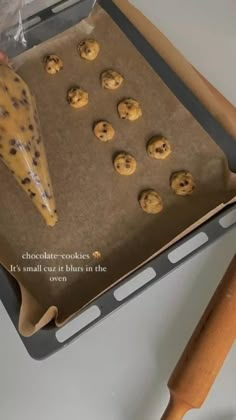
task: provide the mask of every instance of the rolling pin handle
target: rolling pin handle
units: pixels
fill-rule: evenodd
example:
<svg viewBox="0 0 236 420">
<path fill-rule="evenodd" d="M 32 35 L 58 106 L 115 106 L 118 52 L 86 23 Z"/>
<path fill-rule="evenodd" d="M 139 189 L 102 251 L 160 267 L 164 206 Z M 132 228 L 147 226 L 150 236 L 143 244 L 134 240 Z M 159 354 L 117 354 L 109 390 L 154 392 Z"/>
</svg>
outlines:
<svg viewBox="0 0 236 420">
<path fill-rule="evenodd" d="M 165 412 L 161 418 L 161 420 L 182 420 L 187 412 L 191 409 L 193 408 L 183 401 L 179 400 L 172 395 L 171 394 L 170 400 Z"/>
</svg>

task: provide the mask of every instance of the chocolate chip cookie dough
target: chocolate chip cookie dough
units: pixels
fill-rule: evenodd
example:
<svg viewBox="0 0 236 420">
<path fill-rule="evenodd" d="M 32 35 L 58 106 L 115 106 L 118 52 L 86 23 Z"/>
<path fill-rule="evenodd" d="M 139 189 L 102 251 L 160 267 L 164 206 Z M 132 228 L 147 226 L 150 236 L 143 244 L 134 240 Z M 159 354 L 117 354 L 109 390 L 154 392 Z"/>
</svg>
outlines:
<svg viewBox="0 0 236 420">
<path fill-rule="evenodd" d="M 169 142 L 165 137 L 161 136 L 153 136 L 149 141 L 147 145 L 147 152 L 150 157 L 154 159 L 161 160 L 159 159 L 163 160 L 167 158 L 171 153 L 171 146 Z"/>
<path fill-rule="evenodd" d="M 163 209 L 163 202 L 161 196 L 154 190 L 150 189 L 144 191 L 140 194 L 139 201 L 141 207 L 143 211 L 149 214 L 156 214 L 160 213 Z"/>
<path fill-rule="evenodd" d="M 103 142 L 107 142 L 111 141 L 114 137 L 115 135 L 115 131 L 111 124 L 109 122 L 105 121 L 99 121 L 101 122 L 97 122 L 94 126 L 94 133 L 97 138 L 98 139 Z"/>
<path fill-rule="evenodd" d="M 131 155 L 127 153 L 123 152 L 125 153 L 120 153 L 115 157 L 114 162 L 114 166 L 117 172 L 121 175 L 127 176 L 131 175 L 135 173 L 137 167 L 137 163 L 135 158 Z"/>
<path fill-rule="evenodd" d="M 138 101 L 134 99 L 130 98 L 126 98 L 128 99 L 123 99 L 118 105 L 118 113 L 121 119 L 132 121 L 134 121 L 138 119 L 142 116 L 142 110 L 140 105 Z"/>
<path fill-rule="evenodd" d="M 191 173 L 187 171 L 180 171 L 172 174 L 170 180 L 170 185 L 172 189 L 175 193 L 177 195 L 184 196 L 192 194 L 195 188 L 195 182 L 193 177 Z"/>
<path fill-rule="evenodd" d="M 54 226 L 57 221 L 57 212 L 47 162 L 44 146 L 40 133 L 38 117 L 35 103 L 28 86 L 19 75 L 6 65 L 0 64 L 0 158 L 8 168 L 12 174 L 34 204 L 49 226 Z"/>
<path fill-rule="evenodd" d="M 119 88 L 123 83 L 124 79 L 122 75 L 116 71 L 111 69 L 104 71 L 101 75 L 101 81 L 102 87 L 108 90 L 115 90 Z"/>
<path fill-rule="evenodd" d="M 63 69 L 63 63 L 62 59 L 58 56 L 54 54 L 49 54 L 51 55 L 47 55 L 44 59 L 44 65 L 46 72 L 52 75 L 53 75 L 59 72 Z"/>
<path fill-rule="evenodd" d="M 96 59 L 99 53 L 100 49 L 99 43 L 96 40 L 92 39 L 85 39 L 87 40 L 83 40 L 78 46 L 78 50 L 81 58 L 90 61 L 92 61 Z"/>
<path fill-rule="evenodd" d="M 71 107 L 78 109 L 84 107 L 88 104 L 89 100 L 88 92 L 87 92 L 79 87 L 73 87 L 69 89 L 67 93 L 67 100 Z"/>
</svg>

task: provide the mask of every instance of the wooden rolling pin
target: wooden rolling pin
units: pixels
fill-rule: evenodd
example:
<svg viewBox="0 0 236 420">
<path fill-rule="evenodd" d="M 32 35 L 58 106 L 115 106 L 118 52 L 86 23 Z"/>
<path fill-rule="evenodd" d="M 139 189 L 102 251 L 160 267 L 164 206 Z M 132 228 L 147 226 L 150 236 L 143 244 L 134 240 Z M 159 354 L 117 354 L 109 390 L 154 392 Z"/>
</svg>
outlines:
<svg viewBox="0 0 236 420">
<path fill-rule="evenodd" d="M 234 342 L 236 335 L 236 254 L 211 300 L 171 376 L 168 385 L 171 395 L 169 404 L 161 420 L 181 420 L 190 409 L 196 408 L 200 408 L 207 396 Z"/>
</svg>

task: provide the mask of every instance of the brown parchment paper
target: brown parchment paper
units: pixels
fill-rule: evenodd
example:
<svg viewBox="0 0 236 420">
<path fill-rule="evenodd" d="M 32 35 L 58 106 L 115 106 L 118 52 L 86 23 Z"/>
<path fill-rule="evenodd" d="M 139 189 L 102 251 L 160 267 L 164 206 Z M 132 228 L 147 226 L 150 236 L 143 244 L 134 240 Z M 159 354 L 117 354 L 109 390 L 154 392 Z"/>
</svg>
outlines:
<svg viewBox="0 0 236 420">
<path fill-rule="evenodd" d="M 89 27 L 84 22 L 52 40 L 37 47 L 18 58 L 19 72 L 29 84 L 36 97 L 59 214 L 59 223 L 54 229 L 48 228 L 3 165 L 0 165 L 0 249 L 1 261 L 9 271 L 11 264 L 22 266 L 22 256 L 25 252 L 36 253 L 72 254 L 77 251 L 91 255 L 97 249 L 103 254 L 100 264 L 107 267 L 107 272 L 66 273 L 67 282 L 49 282 L 50 273 L 13 273 L 22 290 L 22 307 L 20 321 L 20 332 L 29 336 L 55 316 L 58 326 L 87 304 L 99 294 L 188 231 L 216 212 L 235 197 L 236 185 L 232 180 L 224 154 L 170 91 L 105 12 L 98 7 L 89 22 Z M 196 180 L 196 192 L 190 197 L 176 197 L 169 188 L 169 179 L 172 172 L 183 169 L 190 170 Z M 161 162 L 150 160 L 146 153 L 146 144 L 149 138 L 160 132 L 170 139 L 174 151 L 168 160 Z M 165 207 L 164 212 L 156 217 L 142 213 L 137 200 L 139 193 L 145 188 L 153 188 L 159 191 L 163 198 Z M 123 97 L 134 97 L 142 103 L 143 117 L 134 123 L 121 121 L 117 114 L 117 104 Z M 138 166 L 136 174 L 130 177 L 121 177 L 113 169 L 112 160 L 116 153 L 127 150 L 137 158 Z M 101 44 L 101 53 L 96 61 L 89 63 L 80 59 L 76 50 L 77 44 L 89 33 Z M 81 110 L 72 110 L 65 101 L 67 89 L 75 84 L 89 91 L 89 106 Z M 121 89 L 111 92 L 103 90 L 100 85 L 100 73 L 106 68 L 114 68 L 124 74 L 125 82 Z M 101 119 L 106 119 L 112 123 L 116 131 L 115 140 L 108 144 L 101 143 L 94 136 L 92 131 L 93 123 Z M 45 73 L 42 63 L 44 55 L 49 53 L 59 54 L 64 62 L 64 70 L 54 77 Z M 55 260 L 37 261 L 27 262 L 30 266 L 39 264 L 55 266 Z M 88 261 L 69 260 L 66 264 L 85 267 Z"/>
</svg>

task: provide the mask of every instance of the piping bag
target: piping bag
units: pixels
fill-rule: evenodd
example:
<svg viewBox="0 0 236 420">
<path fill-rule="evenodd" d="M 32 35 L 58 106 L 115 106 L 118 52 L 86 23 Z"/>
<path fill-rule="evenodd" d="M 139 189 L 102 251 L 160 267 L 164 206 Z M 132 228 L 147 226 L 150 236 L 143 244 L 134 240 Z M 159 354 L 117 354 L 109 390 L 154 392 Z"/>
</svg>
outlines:
<svg viewBox="0 0 236 420">
<path fill-rule="evenodd" d="M 38 115 L 34 98 L 31 93 L 28 86 L 24 81 L 11 67 L 5 55 L 0 51 L 0 160 L 4 163 L 33 203 L 46 222 L 47 226 L 54 226 L 58 219 L 56 207 L 47 161 L 45 150 L 40 130 Z"/>
<path fill-rule="evenodd" d="M 236 254 L 211 300 L 189 342 L 186 347 L 169 380 L 168 385 L 171 395 L 169 404 L 161 420 L 181 420 L 189 410 L 201 407 L 205 400 L 235 340 L 236 334 Z"/>
</svg>

